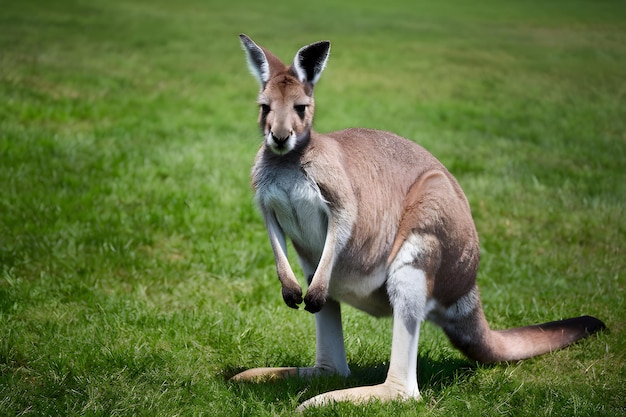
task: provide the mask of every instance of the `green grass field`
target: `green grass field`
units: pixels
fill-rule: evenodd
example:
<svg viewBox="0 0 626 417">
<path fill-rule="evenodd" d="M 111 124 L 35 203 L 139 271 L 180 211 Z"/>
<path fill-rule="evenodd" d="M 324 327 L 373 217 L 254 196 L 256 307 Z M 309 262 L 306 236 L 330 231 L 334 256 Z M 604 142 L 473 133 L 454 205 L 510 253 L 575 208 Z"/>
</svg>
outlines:
<svg viewBox="0 0 626 417">
<path fill-rule="evenodd" d="M 481 239 L 482 261 L 478 279 L 488 320 L 497 329 L 586 314 L 602 318 L 610 329 L 568 349 L 523 362 L 487 367 L 463 359 L 436 326 L 425 324 L 420 339 L 419 380 L 423 401 L 359 406 L 344 404 L 308 411 L 305 415 L 378 416 L 626 416 L 626 2 L 608 0 L 444 2 L 385 1 L 255 2 L 168 1 L 0 0 L 0 415 L 290 416 L 301 401 L 326 390 L 382 382 L 390 353 L 391 323 L 344 307 L 346 347 L 353 377 L 236 385 L 227 379 L 242 369 L 259 366 L 310 365 L 314 359 L 314 316 L 284 306 L 266 233 L 252 201 L 248 173 L 261 140 L 256 123 L 257 82 L 249 75 L 237 34 L 245 32 L 288 62 L 302 45 L 325 38 L 333 43 L 329 64 L 316 91 L 316 129 L 321 132 L 356 126 L 390 130 L 423 144 L 455 174 L 469 198 Z"/>
</svg>

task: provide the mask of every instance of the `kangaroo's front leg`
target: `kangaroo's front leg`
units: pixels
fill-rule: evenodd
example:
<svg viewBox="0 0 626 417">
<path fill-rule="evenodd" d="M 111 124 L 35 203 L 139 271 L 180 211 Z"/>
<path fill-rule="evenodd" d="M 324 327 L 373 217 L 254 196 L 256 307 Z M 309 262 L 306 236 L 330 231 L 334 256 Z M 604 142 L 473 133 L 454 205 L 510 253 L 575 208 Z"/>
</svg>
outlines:
<svg viewBox="0 0 626 417">
<path fill-rule="evenodd" d="M 280 227 L 273 213 L 269 213 L 263 210 L 264 217 L 271 245 L 274 255 L 277 274 L 282 286 L 282 295 L 285 302 L 290 308 L 298 309 L 298 305 L 302 303 L 302 289 L 295 276 L 287 258 L 286 239 L 284 232 Z"/>
<path fill-rule="evenodd" d="M 327 300 L 330 281 L 333 268 L 335 263 L 336 255 L 342 246 L 338 240 L 339 225 L 334 215 L 329 218 L 327 233 L 320 260 L 315 271 L 304 299 L 306 310 L 312 313 L 316 313 L 321 310 Z"/>
</svg>

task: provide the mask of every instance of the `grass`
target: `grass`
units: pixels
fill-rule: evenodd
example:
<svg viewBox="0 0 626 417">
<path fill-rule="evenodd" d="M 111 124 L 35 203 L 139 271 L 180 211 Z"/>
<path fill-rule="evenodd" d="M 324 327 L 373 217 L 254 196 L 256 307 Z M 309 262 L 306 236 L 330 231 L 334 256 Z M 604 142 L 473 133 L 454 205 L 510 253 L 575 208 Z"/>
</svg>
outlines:
<svg viewBox="0 0 626 417">
<path fill-rule="evenodd" d="M 301 45 L 324 38 L 334 42 L 330 63 L 316 91 L 318 132 L 360 126 L 392 130 L 425 145 L 456 174 L 471 203 L 481 239 L 482 261 L 479 277 L 486 313 L 493 327 L 503 328 L 589 313 L 604 320 L 610 330 L 563 351 L 515 364 L 484 367 L 465 360 L 433 325 L 424 325 L 420 342 L 419 381 L 424 401 L 358 406 L 343 404 L 310 411 L 306 415 L 553 416 L 626 415 L 626 304 L 626 23 L 626 7 L 619 1 L 488 2 L 323 2 L 262 4 L 253 2 L 59 0 L 48 2 L 0 1 L 0 396 L 0 415 L 291 415 L 299 402 L 325 390 L 379 382 L 384 378 L 391 340 L 390 321 L 373 319 L 350 308 L 344 308 L 346 344 L 353 377 L 238 385 L 227 380 L 239 370 L 256 366 L 309 365 L 314 357 L 313 317 L 304 311 L 294 312 L 283 305 L 265 232 L 252 202 L 248 174 L 259 140 L 256 124 L 256 83 L 248 73 L 236 34 L 244 31 L 288 61 Z"/>
</svg>

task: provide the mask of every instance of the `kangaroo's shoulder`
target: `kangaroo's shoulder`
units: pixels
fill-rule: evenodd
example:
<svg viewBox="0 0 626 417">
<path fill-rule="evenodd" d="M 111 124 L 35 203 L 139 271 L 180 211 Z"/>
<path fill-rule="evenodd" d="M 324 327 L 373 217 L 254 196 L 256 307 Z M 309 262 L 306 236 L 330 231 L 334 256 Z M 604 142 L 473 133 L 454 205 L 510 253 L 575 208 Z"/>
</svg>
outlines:
<svg viewBox="0 0 626 417">
<path fill-rule="evenodd" d="M 310 143 L 301 159 L 303 166 L 320 177 L 340 175 L 364 186 L 397 184 L 404 184 L 401 188 L 408 186 L 425 172 L 436 170 L 449 174 L 443 165 L 428 151 L 417 143 L 391 132 L 379 130 L 360 128 L 351 128 L 324 134 L 312 132 Z"/>
<path fill-rule="evenodd" d="M 363 159 L 367 161 L 414 165 L 419 164 L 440 165 L 439 161 L 427 150 L 417 143 L 390 131 L 362 128 L 349 128 L 324 134 L 312 134 L 312 143 L 324 151 L 333 150 L 351 154 L 350 160 Z"/>
</svg>

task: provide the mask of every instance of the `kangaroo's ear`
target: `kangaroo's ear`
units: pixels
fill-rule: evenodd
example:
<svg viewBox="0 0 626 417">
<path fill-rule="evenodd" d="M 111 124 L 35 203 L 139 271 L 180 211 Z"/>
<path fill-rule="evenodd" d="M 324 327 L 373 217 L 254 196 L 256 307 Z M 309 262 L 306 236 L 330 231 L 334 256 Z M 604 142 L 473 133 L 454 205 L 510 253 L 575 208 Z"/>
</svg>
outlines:
<svg viewBox="0 0 626 417">
<path fill-rule="evenodd" d="M 256 44 L 245 34 L 240 34 L 240 39 L 247 58 L 248 66 L 251 72 L 257 79 L 263 88 L 270 78 L 270 69 L 267 57 L 261 47 Z"/>
<path fill-rule="evenodd" d="M 302 83 L 307 82 L 313 85 L 317 83 L 325 66 L 329 56 L 330 48 L 330 41 L 320 41 L 301 48 L 297 53 L 291 67 L 292 71 Z"/>
</svg>

